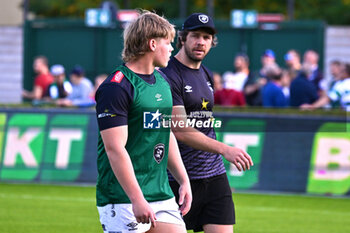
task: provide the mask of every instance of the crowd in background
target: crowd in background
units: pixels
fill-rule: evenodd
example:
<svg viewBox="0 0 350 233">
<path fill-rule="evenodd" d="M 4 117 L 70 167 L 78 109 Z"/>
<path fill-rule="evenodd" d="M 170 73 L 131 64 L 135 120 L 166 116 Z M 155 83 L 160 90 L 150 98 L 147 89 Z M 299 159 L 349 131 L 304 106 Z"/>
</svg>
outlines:
<svg viewBox="0 0 350 233">
<path fill-rule="evenodd" d="M 302 59 L 298 51 L 291 49 L 284 56 L 285 63 L 283 68 L 277 63 L 274 51 L 270 49 L 266 49 L 261 57 L 261 69 L 255 72 L 249 69 L 249 57 L 245 54 L 240 53 L 235 56 L 233 64 L 234 68 L 234 72 L 230 71 L 224 72 L 222 76 L 218 73 L 214 73 L 214 90 L 215 104 L 226 106 L 242 106 L 285 107 L 296 107 L 301 109 L 330 108 L 342 108 L 350 112 L 350 64 L 335 60 L 330 63 L 331 78 L 327 80 L 324 76 L 318 65 L 319 61 L 319 55 L 314 50 L 309 50 L 304 53 Z"/>
<path fill-rule="evenodd" d="M 94 95 L 99 85 L 107 78 L 106 74 L 99 75 L 95 78 L 95 82 L 94 86 L 89 79 L 85 77 L 85 70 L 79 65 L 75 65 L 69 73 L 69 80 L 67 80 L 65 68 L 60 64 L 56 64 L 49 67 L 47 58 L 43 56 L 39 56 L 34 59 L 33 68 L 37 76 L 35 76 L 33 89 L 31 92 L 24 90 L 22 94 L 24 98 L 33 100 L 34 105 L 35 104 L 49 103 L 64 107 L 70 106 L 85 107 L 93 106 L 95 104 Z"/>
<path fill-rule="evenodd" d="M 261 57 L 261 69 L 257 71 L 250 71 L 249 66 L 249 58 L 246 54 L 240 53 L 235 56 L 233 64 L 234 71 L 227 71 L 221 74 L 214 72 L 213 78 L 214 84 L 214 94 L 215 104 L 225 106 L 255 106 L 283 108 L 288 107 L 297 107 L 301 109 L 330 108 L 340 108 L 350 111 L 350 65 L 334 59 L 330 64 L 331 78 L 326 79 L 318 66 L 319 56 L 315 51 L 309 50 L 304 53 L 302 59 L 298 51 L 291 49 L 284 56 L 284 68 L 277 64 L 274 50 L 266 49 Z M 32 92 L 23 90 L 23 98 L 33 100 L 33 104 L 50 103 L 60 106 L 69 106 L 86 107 L 95 105 L 94 95 L 99 85 L 108 77 L 105 73 L 95 77 L 95 85 L 86 77 L 83 67 L 76 65 L 69 73 L 69 81 L 66 76 L 66 70 L 62 65 L 56 64 L 49 67 L 47 57 L 39 56 L 34 59 L 33 68 L 36 75 Z"/>
</svg>

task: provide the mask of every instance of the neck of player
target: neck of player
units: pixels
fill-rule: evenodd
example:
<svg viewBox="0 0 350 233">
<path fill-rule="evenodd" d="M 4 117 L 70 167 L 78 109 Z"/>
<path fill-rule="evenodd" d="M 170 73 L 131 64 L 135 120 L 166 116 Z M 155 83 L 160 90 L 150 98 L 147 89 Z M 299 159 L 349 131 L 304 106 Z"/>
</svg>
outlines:
<svg viewBox="0 0 350 233">
<path fill-rule="evenodd" d="M 125 64 L 129 69 L 135 73 L 149 75 L 153 73 L 155 68 L 152 58 L 147 56 L 147 54 L 143 55 L 145 56 L 140 57 L 137 59 L 130 61 Z"/>
<path fill-rule="evenodd" d="M 201 61 L 196 61 L 187 56 L 183 47 L 179 50 L 179 51 L 175 56 L 175 58 L 179 61 L 184 65 L 192 69 L 199 69 L 201 64 Z"/>
</svg>

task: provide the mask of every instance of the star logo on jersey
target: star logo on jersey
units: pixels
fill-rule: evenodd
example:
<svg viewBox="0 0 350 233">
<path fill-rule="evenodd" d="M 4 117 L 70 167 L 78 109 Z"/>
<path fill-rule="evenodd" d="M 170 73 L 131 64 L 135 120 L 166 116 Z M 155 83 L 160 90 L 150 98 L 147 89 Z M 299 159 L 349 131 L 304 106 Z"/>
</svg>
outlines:
<svg viewBox="0 0 350 233">
<path fill-rule="evenodd" d="M 202 97 L 202 101 L 201 105 L 202 103 L 202 108 L 200 109 L 204 110 L 208 110 L 207 107 L 207 106 L 209 103 L 209 101 L 207 101 L 203 98 Z"/>
<path fill-rule="evenodd" d="M 162 115 L 159 111 L 159 109 L 158 108 L 156 112 L 144 112 L 143 119 L 144 119 L 143 126 L 144 124 L 144 129 L 159 129 L 161 126 L 160 116 Z"/>
<path fill-rule="evenodd" d="M 155 96 L 155 97 L 157 100 L 158 101 L 162 101 L 161 95 L 162 96 L 161 94 L 157 93 Z"/>
<path fill-rule="evenodd" d="M 185 92 L 190 93 L 188 92 L 192 92 L 192 86 L 187 85 L 183 88 L 185 88 Z"/>
</svg>

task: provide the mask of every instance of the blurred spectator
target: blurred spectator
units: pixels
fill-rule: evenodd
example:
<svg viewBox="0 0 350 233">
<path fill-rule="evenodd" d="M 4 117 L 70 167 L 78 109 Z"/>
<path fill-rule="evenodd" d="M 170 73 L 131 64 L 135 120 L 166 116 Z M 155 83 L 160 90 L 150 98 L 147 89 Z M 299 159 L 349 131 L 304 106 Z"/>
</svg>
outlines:
<svg viewBox="0 0 350 233">
<path fill-rule="evenodd" d="M 71 106 L 86 107 L 94 105 L 95 102 L 92 98 L 94 89 L 91 81 L 85 77 L 84 76 L 84 69 L 80 66 L 75 66 L 71 72 L 70 75 L 70 80 L 73 88 L 72 89 L 72 93 L 65 98 L 63 99 L 59 99 L 56 103 L 60 106 Z"/>
<path fill-rule="evenodd" d="M 234 90 L 242 92 L 245 84 L 248 78 L 250 72 L 249 71 L 249 58 L 244 54 L 239 54 L 235 56 L 234 61 L 234 67 L 235 73 L 228 71 L 223 74 L 224 86 L 224 88 L 229 89 L 234 89 Z"/>
<path fill-rule="evenodd" d="M 245 101 L 243 93 L 235 90 L 233 89 L 229 89 L 223 88 L 222 81 L 220 74 L 214 72 L 213 76 L 214 82 L 214 104 L 225 106 L 243 106 L 245 105 Z"/>
<path fill-rule="evenodd" d="M 95 84 L 94 87 L 96 91 L 98 88 L 104 81 L 108 76 L 107 74 L 101 74 L 97 76 L 96 77 L 94 83 Z"/>
<path fill-rule="evenodd" d="M 240 53 L 235 56 L 234 62 L 234 66 L 236 73 L 229 72 L 225 72 L 223 78 L 224 76 L 224 87 L 227 89 L 233 89 L 243 93 L 244 101 L 244 104 L 246 101 L 248 105 L 256 106 L 261 105 L 261 96 L 259 91 L 260 87 L 258 77 L 253 74 L 249 69 L 249 58 L 245 53 Z M 239 101 L 241 105 L 243 102 Z M 240 100 L 243 99 L 239 96 Z"/>
<path fill-rule="evenodd" d="M 272 66 L 267 66 L 266 73 L 267 79 L 268 77 L 268 81 L 266 84 L 262 89 L 262 94 L 263 106 L 266 107 L 286 107 L 288 104 L 287 100 L 282 90 L 282 73 L 281 69 L 275 66 L 271 65 Z"/>
<path fill-rule="evenodd" d="M 303 104 L 310 104 L 314 102 L 318 99 L 318 94 L 317 90 L 315 86 L 309 79 L 311 77 L 313 70 L 309 63 L 305 63 L 307 64 L 303 64 L 302 69 L 298 76 L 291 82 L 290 93 L 290 106 L 294 107 L 298 107 L 302 105 Z"/>
<path fill-rule="evenodd" d="M 266 49 L 263 54 L 261 58 L 262 67 L 259 72 L 259 76 L 262 78 L 266 78 L 266 74 L 267 70 L 271 68 L 271 67 L 276 68 L 278 68 L 279 67 L 275 60 L 275 55 L 274 51 L 270 49 Z"/>
<path fill-rule="evenodd" d="M 218 91 L 223 89 L 223 85 L 221 75 L 219 73 L 215 72 L 213 72 L 213 76 L 214 88 L 213 86 L 214 94 L 217 90 Z"/>
<path fill-rule="evenodd" d="M 34 58 L 33 67 L 34 71 L 37 75 L 34 80 L 34 84 L 33 89 L 31 92 L 23 89 L 22 96 L 25 98 L 29 99 L 38 100 L 42 99 L 47 92 L 47 90 L 49 86 L 54 80 L 53 76 L 50 74 L 48 66 L 48 61 L 46 57 L 44 56 L 38 56 Z"/>
<path fill-rule="evenodd" d="M 233 89 L 224 89 L 226 88 L 219 90 L 214 93 L 214 103 L 219 105 L 226 106 L 245 106 L 245 101 L 243 93 L 235 90 Z"/>
<path fill-rule="evenodd" d="M 290 105 L 290 87 L 292 79 L 292 73 L 294 72 L 285 69 L 283 70 L 282 71 L 282 75 L 281 80 L 282 90 L 284 95 L 287 100 L 288 106 Z"/>
<path fill-rule="evenodd" d="M 285 54 L 284 59 L 286 63 L 288 71 L 290 72 L 291 78 L 292 80 L 296 78 L 296 77 L 300 71 L 302 66 L 301 63 L 300 55 L 296 50 L 292 49 L 293 50 L 290 50 Z"/>
<path fill-rule="evenodd" d="M 54 100 L 58 99 L 65 98 L 72 92 L 72 86 L 70 82 L 64 79 L 66 78 L 65 74 L 65 70 L 63 66 L 59 64 L 56 64 L 51 67 L 50 71 L 54 78 L 54 82 L 50 85 L 47 92 L 45 96 L 47 96 L 49 99 Z"/>
<path fill-rule="evenodd" d="M 304 53 L 303 60 L 303 66 L 309 66 L 311 69 L 311 73 L 308 79 L 312 82 L 316 89 L 317 89 L 318 95 L 322 95 L 327 88 L 327 86 L 325 82 L 323 82 L 323 75 L 321 70 L 320 70 L 318 65 L 319 57 L 318 53 L 312 50 L 308 50 Z"/>
<path fill-rule="evenodd" d="M 331 81 L 329 90 L 330 89 L 331 89 L 337 81 L 341 80 L 342 76 L 343 63 L 338 60 L 334 60 L 332 61 L 331 61 L 330 65 Z"/>
<path fill-rule="evenodd" d="M 275 60 L 275 55 L 274 51 L 270 49 L 266 49 L 262 55 L 261 57 L 261 61 L 262 67 L 259 71 L 259 75 L 257 76 L 256 76 L 251 73 L 244 87 L 244 93 L 247 104 L 251 106 L 262 106 L 262 98 L 261 91 L 262 87 L 266 85 L 268 79 L 266 75 L 266 71 L 272 67 L 277 68 L 278 68 L 278 66 Z"/>
<path fill-rule="evenodd" d="M 95 98 L 95 94 L 98 88 L 104 81 L 108 76 L 107 74 L 101 74 L 97 76 L 96 77 L 94 81 L 94 91 L 92 97 L 94 100 Z"/>
<path fill-rule="evenodd" d="M 341 107 L 347 111 L 350 111 L 350 64 L 344 64 L 346 65 L 342 66 L 341 79 L 334 84 L 333 88 L 329 91 L 327 95 L 323 96 L 312 104 L 305 104 L 300 107 L 303 109 L 313 109 L 323 107 L 330 103 L 331 102 L 339 102 Z"/>
</svg>

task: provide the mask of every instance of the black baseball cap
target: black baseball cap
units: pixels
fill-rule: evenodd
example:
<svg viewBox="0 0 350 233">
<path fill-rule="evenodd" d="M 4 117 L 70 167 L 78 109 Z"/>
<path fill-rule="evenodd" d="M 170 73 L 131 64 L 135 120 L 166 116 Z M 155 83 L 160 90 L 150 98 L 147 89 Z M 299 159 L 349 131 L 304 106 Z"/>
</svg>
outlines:
<svg viewBox="0 0 350 233">
<path fill-rule="evenodd" d="M 186 30 L 190 31 L 201 28 L 208 28 L 211 34 L 216 34 L 216 31 L 214 23 L 211 17 L 203 13 L 193 13 L 186 19 L 182 26 L 182 30 Z"/>
</svg>

